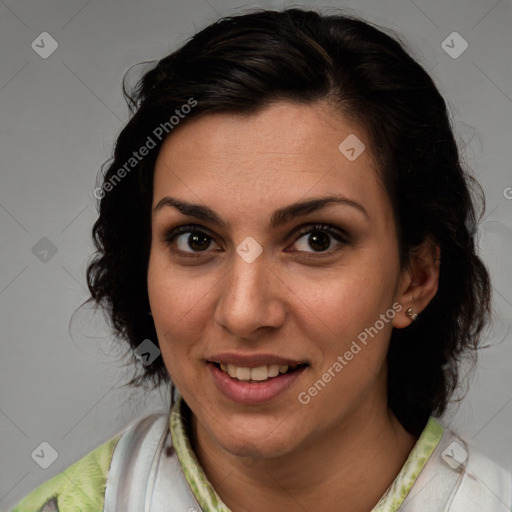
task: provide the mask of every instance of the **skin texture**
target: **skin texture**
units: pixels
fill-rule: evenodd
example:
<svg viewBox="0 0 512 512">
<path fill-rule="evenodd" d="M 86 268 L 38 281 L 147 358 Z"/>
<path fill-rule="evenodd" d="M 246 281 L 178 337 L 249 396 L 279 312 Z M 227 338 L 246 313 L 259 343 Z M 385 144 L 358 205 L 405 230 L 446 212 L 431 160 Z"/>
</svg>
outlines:
<svg viewBox="0 0 512 512">
<path fill-rule="evenodd" d="M 405 328 L 412 322 L 405 314 L 410 306 L 419 314 L 437 292 L 439 251 L 427 244 L 414 256 L 408 268 L 401 268 L 391 203 L 379 179 L 365 131 L 323 102 L 306 105 L 281 101 L 253 115 L 208 114 L 176 128 L 162 146 L 155 167 L 153 208 L 165 195 L 208 206 L 228 223 L 228 228 L 181 214 L 176 208 L 167 205 L 153 212 L 151 250 L 148 271 L 148 293 L 164 362 L 174 382 L 193 412 L 191 437 L 198 459 L 222 500 L 235 512 L 293 510 L 368 511 L 375 505 L 399 471 L 417 439 L 407 433 L 388 408 L 386 355 L 392 327 Z M 226 350 L 247 354 L 268 353 L 309 363 L 293 386 L 267 404 L 239 405 L 224 397 L 216 388 L 206 364 L 207 358 Z M 309 389 L 346 352 L 357 335 L 372 325 L 396 302 L 403 307 L 306 406 L 297 401 L 298 394 Z M 362 205 L 367 214 L 348 204 L 333 204 L 273 229 L 267 227 L 272 212 L 293 202 L 336 193 Z M 345 243 L 325 233 L 327 251 L 320 251 L 298 227 L 327 222 L 349 234 Z M 165 238 L 170 229 L 194 223 L 213 238 L 204 252 L 187 243 L 189 232 L 166 244 Z M 337 148 L 349 134 L 354 134 L 367 145 L 365 151 L 351 162 Z M 236 247 L 250 235 L 264 250 L 256 260 L 249 264 L 237 254 Z M 177 255 L 177 249 L 199 255 L 196 260 Z"/>
</svg>

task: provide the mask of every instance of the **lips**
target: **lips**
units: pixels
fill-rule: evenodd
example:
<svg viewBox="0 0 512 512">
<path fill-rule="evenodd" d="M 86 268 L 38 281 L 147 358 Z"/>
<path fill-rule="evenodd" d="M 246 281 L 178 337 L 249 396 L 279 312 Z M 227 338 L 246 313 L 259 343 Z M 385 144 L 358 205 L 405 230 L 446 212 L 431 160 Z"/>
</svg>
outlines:
<svg viewBox="0 0 512 512">
<path fill-rule="evenodd" d="M 270 402 L 276 399 L 294 386 L 306 369 L 308 365 L 299 365 L 295 370 L 261 381 L 245 381 L 230 377 L 229 374 L 223 371 L 214 363 L 209 362 L 207 365 L 216 387 L 224 397 L 233 402 L 249 406 L 262 404 Z"/>
<path fill-rule="evenodd" d="M 308 366 L 307 362 L 282 357 L 271 354 L 257 354 L 223 353 L 209 357 L 206 364 L 210 370 L 217 388 L 228 398 L 238 403 L 255 404 L 267 402 L 274 399 L 291 386 Z"/>
</svg>

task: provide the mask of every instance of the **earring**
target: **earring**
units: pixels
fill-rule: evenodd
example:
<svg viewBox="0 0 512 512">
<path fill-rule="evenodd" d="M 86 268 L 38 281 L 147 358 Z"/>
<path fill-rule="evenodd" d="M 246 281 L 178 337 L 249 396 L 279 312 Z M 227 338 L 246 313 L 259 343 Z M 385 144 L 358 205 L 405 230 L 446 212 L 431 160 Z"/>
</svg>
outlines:
<svg viewBox="0 0 512 512">
<path fill-rule="evenodd" d="M 406 311 L 406 315 L 413 321 L 416 321 L 418 317 L 418 314 L 413 312 L 413 308 L 411 307 Z"/>
</svg>

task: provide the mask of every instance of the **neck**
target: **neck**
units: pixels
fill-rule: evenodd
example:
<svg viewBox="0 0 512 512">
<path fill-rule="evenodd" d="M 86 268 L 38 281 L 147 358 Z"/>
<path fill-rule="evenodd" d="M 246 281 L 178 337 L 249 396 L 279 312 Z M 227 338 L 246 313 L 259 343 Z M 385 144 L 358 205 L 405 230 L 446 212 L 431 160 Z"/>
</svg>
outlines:
<svg viewBox="0 0 512 512">
<path fill-rule="evenodd" d="M 193 413 L 191 419 L 191 441 L 199 461 L 213 487 L 232 512 L 250 512 L 264 510 L 268 512 L 287 510 L 321 510 L 325 512 L 368 512 L 374 507 L 398 474 L 417 439 L 405 430 L 391 411 L 384 407 L 378 407 L 379 401 L 360 411 L 335 429 L 313 440 L 308 440 L 286 455 L 274 458 L 239 457 L 223 449 L 197 421 Z"/>
</svg>

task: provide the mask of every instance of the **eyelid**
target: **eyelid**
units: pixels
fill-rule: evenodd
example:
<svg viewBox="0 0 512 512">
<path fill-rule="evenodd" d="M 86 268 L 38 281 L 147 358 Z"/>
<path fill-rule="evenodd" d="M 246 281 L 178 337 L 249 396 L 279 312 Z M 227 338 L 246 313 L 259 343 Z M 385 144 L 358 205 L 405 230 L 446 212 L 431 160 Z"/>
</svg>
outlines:
<svg viewBox="0 0 512 512">
<path fill-rule="evenodd" d="M 290 236 L 294 233 L 298 234 L 295 240 L 296 241 L 303 235 L 315 230 L 320 231 L 326 232 L 334 236 L 338 236 L 343 242 L 347 243 L 350 241 L 350 237 L 349 233 L 345 230 L 333 224 L 325 222 L 319 222 L 315 223 L 306 223 L 291 231 Z"/>
<path fill-rule="evenodd" d="M 325 222 L 308 222 L 294 228 L 286 237 L 287 239 L 294 234 L 294 239 L 291 245 L 293 245 L 306 234 L 316 231 L 323 232 L 336 239 L 339 244 L 348 245 L 351 241 L 351 235 L 345 230 L 332 224 Z M 202 233 L 211 238 L 218 245 L 215 234 L 210 230 L 198 224 L 187 224 L 168 229 L 164 231 L 163 241 L 166 245 L 170 246 L 179 235 L 190 232 Z M 336 248 L 318 252 L 312 251 L 286 251 L 289 252 L 294 252 L 307 255 L 306 257 L 316 257 L 327 256 L 335 254 L 337 245 Z M 177 250 L 172 252 L 188 255 L 184 257 L 200 257 L 202 253 L 206 254 L 212 250 L 199 251 L 198 252 Z"/>
<path fill-rule="evenodd" d="M 216 236 L 209 229 L 202 226 L 198 224 L 186 224 L 171 228 L 165 230 L 163 236 L 164 241 L 169 243 L 181 234 L 189 232 L 197 232 L 205 234 L 215 240 Z"/>
<path fill-rule="evenodd" d="M 197 224 L 187 224 L 164 230 L 163 241 L 166 246 L 170 247 L 174 242 L 177 237 L 185 233 L 193 232 L 198 233 L 203 233 L 214 241 L 218 245 L 216 238 L 209 229 Z M 208 253 L 212 250 L 200 251 L 196 252 L 192 251 L 183 251 L 179 249 L 176 250 L 172 249 L 173 253 L 184 255 L 189 258 L 196 258 L 201 257 L 203 253 Z"/>
<path fill-rule="evenodd" d="M 296 236 L 295 241 L 302 235 L 314 230 L 326 231 L 339 236 L 346 242 L 350 241 L 350 236 L 347 231 L 333 224 L 326 222 L 308 222 L 294 228 L 284 237 L 288 238 L 294 235 Z M 165 229 L 163 237 L 165 242 L 181 234 L 191 231 L 201 232 L 210 236 L 214 240 L 217 236 L 210 229 L 198 224 L 187 224 Z"/>
</svg>

